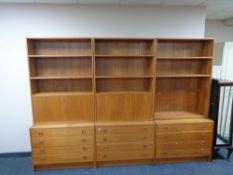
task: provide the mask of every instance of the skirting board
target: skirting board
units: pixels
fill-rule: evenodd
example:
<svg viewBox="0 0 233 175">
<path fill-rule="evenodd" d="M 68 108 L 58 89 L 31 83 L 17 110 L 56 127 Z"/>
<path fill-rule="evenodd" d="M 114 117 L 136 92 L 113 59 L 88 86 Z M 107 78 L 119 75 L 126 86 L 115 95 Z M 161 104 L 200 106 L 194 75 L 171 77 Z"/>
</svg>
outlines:
<svg viewBox="0 0 233 175">
<path fill-rule="evenodd" d="M 0 153 L 0 158 L 13 158 L 26 157 L 30 157 L 31 156 L 31 152 L 15 152 L 11 153 Z"/>
</svg>

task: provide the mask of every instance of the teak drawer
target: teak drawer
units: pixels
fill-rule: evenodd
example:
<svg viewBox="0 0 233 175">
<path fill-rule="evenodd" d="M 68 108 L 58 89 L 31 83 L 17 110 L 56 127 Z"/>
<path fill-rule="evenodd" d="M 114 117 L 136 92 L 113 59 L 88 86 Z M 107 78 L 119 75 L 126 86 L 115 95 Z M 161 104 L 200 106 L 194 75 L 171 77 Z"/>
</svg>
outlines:
<svg viewBox="0 0 233 175">
<path fill-rule="evenodd" d="M 194 141 L 211 141 L 212 139 L 212 132 L 188 132 L 186 133 L 178 133 L 162 134 L 156 134 L 156 142 L 159 143 L 176 142 Z"/>
<path fill-rule="evenodd" d="M 171 149 L 157 150 L 156 153 L 156 157 L 157 159 L 166 158 L 177 158 L 194 157 L 199 157 L 210 156 L 211 154 L 211 147 L 209 148 L 203 148 L 199 147 L 201 148 L 193 148 L 177 149 Z"/>
<path fill-rule="evenodd" d="M 140 141 L 147 142 L 152 142 L 154 138 L 154 127 L 152 126 L 100 126 L 96 127 L 96 140 L 97 144 L 100 143 L 110 143 L 129 142 L 142 142 Z"/>
<path fill-rule="evenodd" d="M 182 149 L 199 148 L 210 148 L 212 144 L 212 140 L 190 140 L 186 141 L 172 141 L 168 142 L 170 141 L 165 142 L 157 141 L 156 144 L 156 150 L 160 151 L 164 151 L 172 149 Z"/>
<path fill-rule="evenodd" d="M 133 143 L 117 144 L 113 144 L 97 145 L 97 161 L 117 160 L 124 160 L 143 159 L 153 159 L 154 155 L 153 147 L 154 147 L 153 143 L 149 142 L 144 142 L 146 143 Z"/>
<path fill-rule="evenodd" d="M 68 127 L 54 128 L 31 128 L 30 132 L 32 137 L 45 138 L 58 137 L 81 136 L 94 136 L 94 127 L 90 126 L 91 127 L 72 127 L 66 126 Z"/>
<path fill-rule="evenodd" d="M 87 162 L 94 161 L 93 154 L 94 156 L 93 150 L 93 146 L 84 146 L 86 147 L 78 146 L 65 146 L 63 147 L 46 147 L 42 149 L 40 148 L 34 148 L 33 151 L 33 160 L 34 164 L 39 165 L 47 164 L 66 163 L 85 162 Z"/>
<path fill-rule="evenodd" d="M 156 130 L 158 133 L 162 133 L 177 132 L 185 132 L 200 131 L 204 131 L 202 132 L 208 131 L 212 131 L 213 127 L 213 126 L 212 122 L 208 122 L 210 123 L 202 123 L 198 124 L 197 122 L 197 124 L 193 123 L 183 124 L 162 124 L 156 125 Z"/>
<path fill-rule="evenodd" d="M 44 137 L 32 136 L 31 138 L 31 142 L 33 147 L 49 147 L 54 146 L 54 147 L 58 146 L 75 145 L 93 145 L 94 143 L 94 136 L 86 136 L 78 135 L 76 136 L 67 136 L 59 137 L 61 136 L 48 137 Z"/>
</svg>

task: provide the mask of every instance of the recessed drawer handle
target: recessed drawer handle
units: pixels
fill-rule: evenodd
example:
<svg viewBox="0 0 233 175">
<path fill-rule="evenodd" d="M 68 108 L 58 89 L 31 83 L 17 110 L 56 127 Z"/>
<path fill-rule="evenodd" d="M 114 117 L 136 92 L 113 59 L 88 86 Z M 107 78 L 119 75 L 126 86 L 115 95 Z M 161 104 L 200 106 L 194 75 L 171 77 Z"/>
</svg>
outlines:
<svg viewBox="0 0 233 175">
<path fill-rule="evenodd" d="M 43 154 L 45 153 L 45 150 L 40 150 L 40 153 Z"/>
<path fill-rule="evenodd" d="M 148 146 L 147 145 L 143 145 L 143 148 L 147 148 Z"/>
<path fill-rule="evenodd" d="M 204 125 L 200 127 L 202 128 L 200 129 L 206 129 L 208 127 Z"/>
<path fill-rule="evenodd" d="M 87 158 L 87 156 L 83 156 L 83 159 L 86 160 Z"/>
<path fill-rule="evenodd" d="M 103 155 L 104 158 L 107 158 L 107 155 Z"/>
<path fill-rule="evenodd" d="M 82 142 L 86 142 L 86 139 L 82 139 Z"/>
<path fill-rule="evenodd" d="M 40 162 L 46 162 L 46 159 L 42 158 L 41 160 L 40 158 Z"/>
<path fill-rule="evenodd" d="M 43 136 L 45 134 L 42 132 L 38 132 L 38 133 L 39 136 Z"/>
<path fill-rule="evenodd" d="M 82 150 L 85 151 L 88 149 L 85 147 L 83 147 Z"/>
<path fill-rule="evenodd" d="M 82 130 L 82 134 L 86 134 L 86 130 Z"/>
<path fill-rule="evenodd" d="M 107 138 L 103 138 L 104 143 L 105 142 L 109 140 Z"/>
<path fill-rule="evenodd" d="M 39 141 L 40 146 L 41 145 L 44 145 L 44 141 Z"/>
</svg>

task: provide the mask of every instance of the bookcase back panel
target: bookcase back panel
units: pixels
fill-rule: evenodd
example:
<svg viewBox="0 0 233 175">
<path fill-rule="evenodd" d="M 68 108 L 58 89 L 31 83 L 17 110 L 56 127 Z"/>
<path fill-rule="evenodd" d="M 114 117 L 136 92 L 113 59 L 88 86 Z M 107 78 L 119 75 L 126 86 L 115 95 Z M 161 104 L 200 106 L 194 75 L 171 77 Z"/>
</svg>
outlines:
<svg viewBox="0 0 233 175">
<path fill-rule="evenodd" d="M 205 60 L 161 60 L 157 61 L 157 75 L 165 75 L 169 74 L 173 75 L 178 74 L 194 74 L 207 75 L 211 75 L 211 60 L 207 60 L 209 59 Z"/>
<path fill-rule="evenodd" d="M 96 41 L 95 46 L 95 54 L 98 55 L 110 55 L 117 56 L 117 55 L 121 56 L 121 55 L 125 56 L 130 55 L 128 56 L 145 55 L 153 55 L 153 40 L 104 40 L 98 39 L 100 40 L 94 40 Z"/>
<path fill-rule="evenodd" d="M 52 39 L 44 40 L 38 40 L 34 39 L 36 40 L 31 40 L 28 45 L 32 45 L 29 48 L 29 54 L 32 55 L 91 55 L 91 40 L 89 39 L 77 39 L 79 40 L 73 39 L 56 39 L 50 40 Z"/>
<path fill-rule="evenodd" d="M 40 92 L 63 92 L 78 91 L 91 92 L 92 90 L 92 79 L 82 79 L 78 80 L 33 80 L 32 83 L 34 86 L 35 92 L 39 93 Z"/>
<path fill-rule="evenodd" d="M 34 121 L 35 123 L 46 122 L 63 122 L 70 121 L 89 122 L 93 122 L 94 120 L 94 116 L 93 118 L 94 112 L 93 102 L 94 98 L 93 95 L 53 95 L 51 96 L 33 96 L 32 99 L 33 111 L 34 117 Z"/>
<path fill-rule="evenodd" d="M 146 91 L 148 92 L 152 90 L 152 85 L 151 78 L 146 79 L 142 78 L 119 78 L 111 79 L 105 78 L 107 79 L 97 79 L 96 84 L 97 93 L 100 92 L 125 92 L 140 91 Z"/>
<path fill-rule="evenodd" d="M 156 112 L 165 112 L 184 111 L 198 113 L 205 115 L 209 114 L 208 113 L 208 109 L 209 101 L 209 91 L 210 79 L 208 78 L 166 78 L 164 79 L 158 79 L 156 85 L 157 83 L 156 91 L 157 89 L 156 96 Z"/>
<path fill-rule="evenodd" d="M 31 72 L 31 76 L 78 76 L 87 76 L 92 77 L 92 62 L 91 57 L 89 58 L 36 58 L 29 60 L 32 62 L 32 66 L 34 66 L 34 71 Z"/>
<path fill-rule="evenodd" d="M 124 57 L 122 58 L 97 58 L 96 61 L 96 76 L 152 76 L 153 74 L 153 59 L 147 58 L 130 58 Z"/>
<path fill-rule="evenodd" d="M 165 40 L 158 40 L 158 57 L 211 57 L 213 52 L 213 49 L 212 40 L 170 40 L 163 39 Z"/>
<path fill-rule="evenodd" d="M 149 120 L 149 121 L 153 120 L 153 96 L 149 93 L 145 93 L 139 94 L 135 93 L 129 94 L 122 94 L 118 93 L 120 94 L 97 94 L 96 97 L 96 111 L 97 109 L 96 120 L 97 122 L 101 121 L 104 122 L 125 121 L 144 121 Z"/>
</svg>

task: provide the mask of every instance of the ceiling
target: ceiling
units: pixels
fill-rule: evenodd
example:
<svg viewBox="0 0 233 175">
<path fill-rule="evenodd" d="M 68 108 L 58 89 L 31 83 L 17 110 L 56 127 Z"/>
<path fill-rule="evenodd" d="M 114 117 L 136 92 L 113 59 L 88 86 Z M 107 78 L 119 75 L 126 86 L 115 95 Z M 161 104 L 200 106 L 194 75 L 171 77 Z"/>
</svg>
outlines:
<svg viewBox="0 0 233 175">
<path fill-rule="evenodd" d="M 0 3 L 42 3 L 63 4 L 96 4 L 117 5 L 169 5 L 200 6 L 206 6 L 207 8 L 207 18 L 210 19 L 217 19 L 222 20 L 227 19 L 233 17 L 233 0 L 0 0 Z"/>
</svg>

